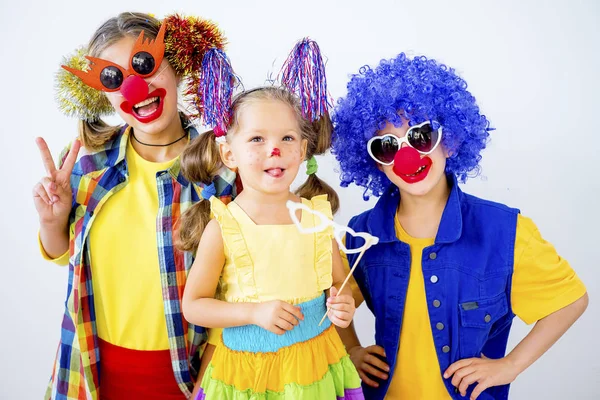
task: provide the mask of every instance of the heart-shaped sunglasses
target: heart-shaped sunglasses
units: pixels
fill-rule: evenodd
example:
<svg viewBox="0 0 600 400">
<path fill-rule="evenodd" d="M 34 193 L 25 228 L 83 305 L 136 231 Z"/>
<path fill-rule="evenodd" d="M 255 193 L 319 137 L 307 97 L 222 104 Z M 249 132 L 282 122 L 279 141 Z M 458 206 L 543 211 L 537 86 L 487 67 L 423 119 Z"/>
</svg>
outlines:
<svg viewBox="0 0 600 400">
<path fill-rule="evenodd" d="M 407 130 L 406 135 L 400 138 L 391 133 L 380 136 L 376 136 L 370 139 L 367 144 L 367 149 L 370 156 L 377 162 L 383 165 L 392 165 L 396 154 L 404 143 L 418 151 L 422 155 L 427 155 L 432 153 L 440 143 L 442 135 L 442 127 L 438 124 L 438 128 L 434 129 L 430 121 L 426 121 L 420 124 L 412 126 Z"/>
</svg>

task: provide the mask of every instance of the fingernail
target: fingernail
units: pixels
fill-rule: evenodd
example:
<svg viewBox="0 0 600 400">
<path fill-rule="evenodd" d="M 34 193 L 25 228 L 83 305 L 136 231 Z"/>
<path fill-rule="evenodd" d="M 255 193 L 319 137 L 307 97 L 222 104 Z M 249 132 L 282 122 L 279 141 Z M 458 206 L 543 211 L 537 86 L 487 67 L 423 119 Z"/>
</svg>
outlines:
<svg viewBox="0 0 600 400">
<path fill-rule="evenodd" d="M 447 379 L 448 378 L 448 374 L 444 373 L 443 377 L 445 378 L 443 379 Z"/>
<path fill-rule="evenodd" d="M 56 190 L 57 187 L 55 183 L 53 181 L 50 185 L 50 189 L 55 190 Z"/>
<path fill-rule="evenodd" d="M 57 202 L 59 201 L 59 198 L 57 196 L 53 196 L 52 201 L 54 202 L 52 203 Z"/>
</svg>

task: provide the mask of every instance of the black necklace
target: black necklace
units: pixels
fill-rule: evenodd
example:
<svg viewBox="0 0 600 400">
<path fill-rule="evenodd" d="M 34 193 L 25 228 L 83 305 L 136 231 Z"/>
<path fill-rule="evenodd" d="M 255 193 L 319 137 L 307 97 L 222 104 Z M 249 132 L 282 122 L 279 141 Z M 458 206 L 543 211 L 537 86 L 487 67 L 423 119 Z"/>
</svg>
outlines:
<svg viewBox="0 0 600 400">
<path fill-rule="evenodd" d="M 131 133 L 131 134 L 135 141 L 136 141 L 141 144 L 146 146 L 157 147 L 166 147 L 174 144 L 178 142 L 184 138 L 188 136 L 187 132 L 181 137 L 169 143 L 165 144 L 151 144 L 145 143 L 139 140 L 134 134 L 133 129 Z"/>
</svg>

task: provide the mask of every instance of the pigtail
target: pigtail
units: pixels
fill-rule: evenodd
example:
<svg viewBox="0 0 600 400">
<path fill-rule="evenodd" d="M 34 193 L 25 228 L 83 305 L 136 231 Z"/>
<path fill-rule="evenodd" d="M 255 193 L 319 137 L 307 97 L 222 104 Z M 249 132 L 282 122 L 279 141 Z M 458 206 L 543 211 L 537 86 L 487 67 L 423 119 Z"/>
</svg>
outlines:
<svg viewBox="0 0 600 400">
<path fill-rule="evenodd" d="M 181 158 L 181 166 L 183 175 L 188 181 L 195 182 L 199 182 L 205 185 L 203 191 L 209 191 L 214 188 L 213 179 L 218 173 L 223 166 L 219 153 L 214 132 L 212 130 L 202 134 L 191 142 L 182 153 Z M 203 232 L 211 217 L 211 209 L 209 199 L 209 193 L 205 194 L 203 192 L 202 199 L 195 204 L 183 213 L 180 220 L 179 238 L 178 247 L 184 251 L 195 251 L 198 246 Z"/>
<path fill-rule="evenodd" d="M 219 152 L 214 131 L 210 130 L 200 135 L 190 143 L 184 150 L 181 155 L 181 166 L 183 175 L 188 181 L 195 182 L 199 182 L 207 185 L 211 183 L 213 178 L 223 166 Z"/>
<path fill-rule="evenodd" d="M 335 213 L 339 210 L 340 203 L 339 198 L 335 190 L 329 185 L 324 181 L 318 178 L 316 174 L 311 174 L 308 178 L 305 183 L 300 186 L 296 191 L 295 194 L 301 197 L 309 199 L 316 196 L 326 194 L 331 205 L 332 212 Z"/>
<path fill-rule="evenodd" d="M 179 235 L 178 248 L 182 251 L 186 251 L 195 252 L 198 247 L 203 232 L 211 218 L 211 210 L 210 201 L 202 199 L 186 210 L 182 215 L 180 221 L 180 226 L 178 231 Z"/>
<path fill-rule="evenodd" d="M 89 150 L 94 150 L 102 148 L 103 145 L 112 139 L 121 130 L 122 126 L 113 126 L 106 123 L 103 120 L 99 119 L 94 121 L 79 120 L 78 127 L 79 133 L 79 137 L 83 146 Z"/>
<path fill-rule="evenodd" d="M 316 154 L 320 155 L 325 153 L 331 148 L 332 140 L 333 126 L 328 112 L 325 112 L 321 117 L 312 123 L 312 127 L 314 131 L 316 136 L 315 145 L 315 149 L 313 155 Z"/>
<path fill-rule="evenodd" d="M 204 230 L 211 218 L 210 197 L 217 194 L 213 180 L 224 166 L 220 156 L 217 140 L 225 140 L 228 124 L 233 92 L 239 82 L 239 78 L 235 74 L 228 58 L 221 48 L 222 44 L 207 50 L 198 64 L 200 68 L 198 85 L 201 95 L 196 102 L 202 119 L 205 125 L 213 126 L 213 129 L 201 135 L 186 147 L 181 157 L 181 166 L 184 177 L 190 181 L 203 183 L 202 199 L 183 214 L 181 218 L 180 241 L 180 248 L 186 251 L 195 251 L 199 243 Z"/>
<path fill-rule="evenodd" d="M 307 164 L 307 173 L 309 179 L 296 190 L 295 195 L 309 199 L 315 196 L 324 194 L 328 196 L 328 201 L 330 202 L 333 214 L 338 211 L 340 205 L 339 196 L 333 188 L 316 175 L 318 167 L 315 155 L 321 155 L 327 152 L 331 145 L 333 127 L 328 113 L 326 112 L 318 119 L 311 123 L 311 131 L 308 139 Z"/>
</svg>

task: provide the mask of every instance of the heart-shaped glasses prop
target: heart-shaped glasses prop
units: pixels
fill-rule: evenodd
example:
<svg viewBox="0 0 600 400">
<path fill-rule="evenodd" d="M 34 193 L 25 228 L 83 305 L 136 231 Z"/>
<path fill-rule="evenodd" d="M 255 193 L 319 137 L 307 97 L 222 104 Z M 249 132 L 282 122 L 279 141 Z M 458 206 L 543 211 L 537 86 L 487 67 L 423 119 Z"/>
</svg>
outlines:
<svg viewBox="0 0 600 400">
<path fill-rule="evenodd" d="M 300 232 L 306 234 L 321 232 L 330 227 L 333 229 L 333 235 L 341 250 L 347 254 L 359 254 L 350 271 L 346 278 L 338 290 L 338 294 L 342 291 L 352 275 L 365 252 L 372 246 L 378 243 L 379 239 L 365 232 L 356 232 L 349 227 L 338 224 L 329 219 L 326 215 L 316 210 L 310 208 L 304 204 L 291 201 L 287 201 L 286 206 L 289 211 L 290 217 Z M 318 222 L 315 226 L 308 228 L 304 227 L 296 214 L 298 210 L 304 211 L 318 217 Z M 344 234 L 349 234 L 363 239 L 364 243 L 361 247 L 353 249 L 348 249 L 343 240 Z M 319 323 L 319 327 L 322 324 L 331 309 L 329 308 Z"/>
</svg>

